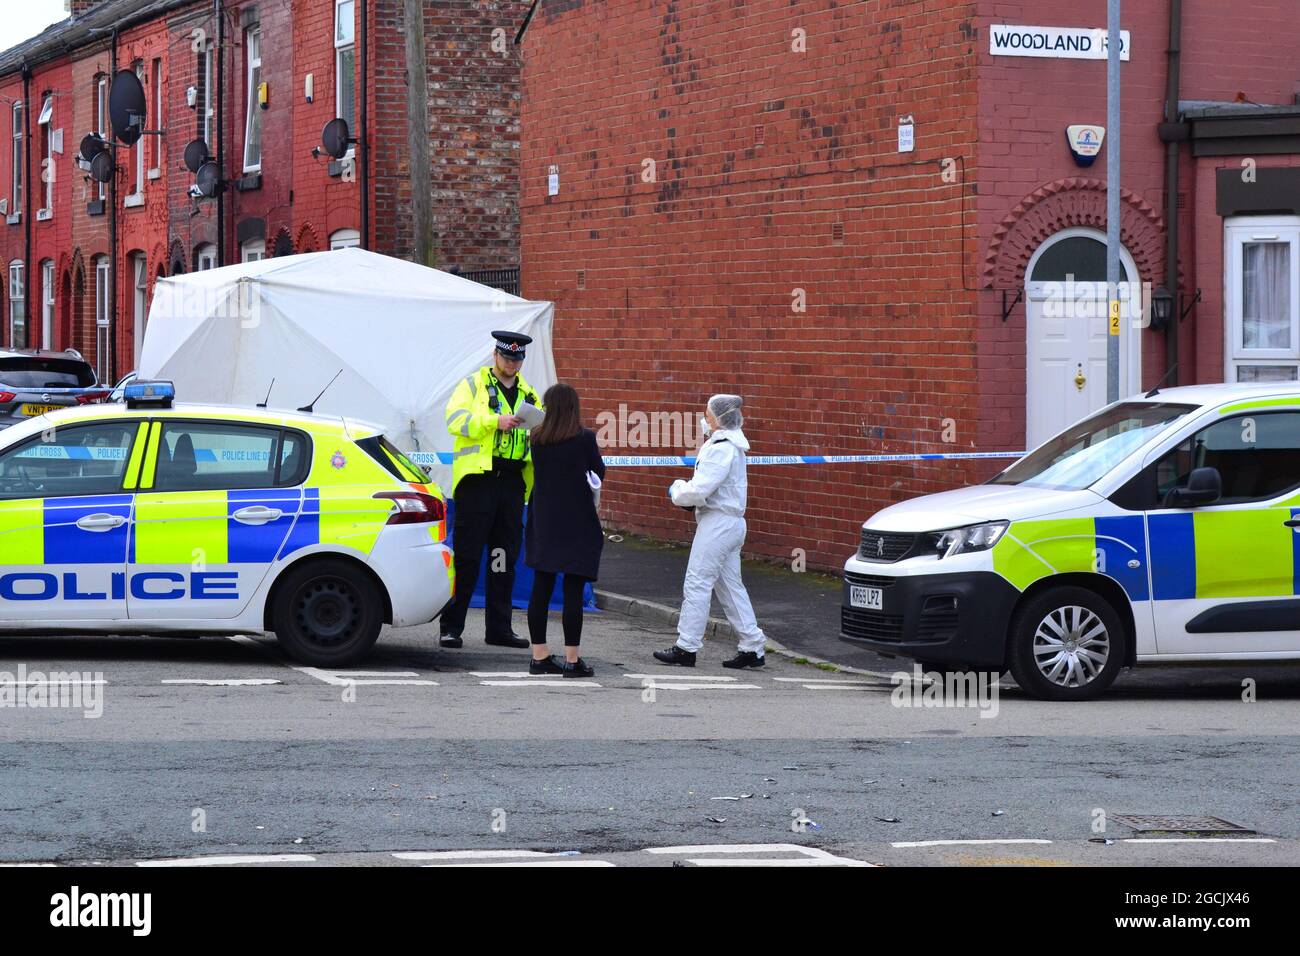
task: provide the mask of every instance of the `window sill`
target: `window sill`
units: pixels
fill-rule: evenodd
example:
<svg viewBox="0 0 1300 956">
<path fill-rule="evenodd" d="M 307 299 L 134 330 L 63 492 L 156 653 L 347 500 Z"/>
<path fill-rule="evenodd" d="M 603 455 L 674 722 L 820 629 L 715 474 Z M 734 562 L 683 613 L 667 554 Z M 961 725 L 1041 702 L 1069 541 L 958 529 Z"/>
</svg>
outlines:
<svg viewBox="0 0 1300 956">
<path fill-rule="evenodd" d="M 106 201 L 101 199 L 89 202 L 87 205 L 87 216 L 101 216 L 105 214 L 106 208 Z"/>
<path fill-rule="evenodd" d="M 240 179 L 236 181 L 235 185 L 236 189 L 242 192 L 261 190 L 262 184 L 262 178 L 260 172 L 254 172 L 252 173 L 247 173 Z"/>
<path fill-rule="evenodd" d="M 52 220 L 53 213 L 51 209 L 39 209 L 36 214 L 36 222 Z"/>
<path fill-rule="evenodd" d="M 153 168 L 148 171 L 147 176 L 148 180 L 156 180 L 161 178 L 161 168 Z"/>
<path fill-rule="evenodd" d="M 14 213 L 6 216 L 6 223 L 10 225 L 19 224 L 21 221 L 21 213 Z"/>
<path fill-rule="evenodd" d="M 142 207 L 145 203 L 145 199 L 143 193 L 138 193 L 126 196 L 123 203 L 125 208 L 131 208 Z"/>
</svg>

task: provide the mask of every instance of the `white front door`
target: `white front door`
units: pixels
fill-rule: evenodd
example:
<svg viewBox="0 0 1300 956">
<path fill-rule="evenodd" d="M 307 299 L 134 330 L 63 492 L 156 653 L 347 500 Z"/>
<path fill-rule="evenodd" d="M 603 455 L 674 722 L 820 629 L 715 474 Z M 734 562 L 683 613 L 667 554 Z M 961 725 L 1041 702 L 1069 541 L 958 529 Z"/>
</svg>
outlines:
<svg viewBox="0 0 1300 956">
<path fill-rule="evenodd" d="M 1038 250 L 1027 269 L 1026 298 L 1027 347 L 1026 448 L 1033 449 L 1066 428 L 1107 404 L 1108 295 L 1105 280 L 1105 235 L 1090 229 L 1069 229 L 1055 235 Z M 1120 288 L 1121 311 L 1120 336 L 1120 397 L 1131 394 L 1140 388 L 1139 338 L 1142 309 L 1140 283 L 1122 282 Z M 1127 277 L 1136 274 L 1131 259 L 1125 253 L 1123 263 Z"/>
<path fill-rule="evenodd" d="M 142 350 L 147 320 L 147 263 L 144 255 L 133 256 L 134 284 L 134 353 L 135 367 L 138 367 Z"/>
</svg>

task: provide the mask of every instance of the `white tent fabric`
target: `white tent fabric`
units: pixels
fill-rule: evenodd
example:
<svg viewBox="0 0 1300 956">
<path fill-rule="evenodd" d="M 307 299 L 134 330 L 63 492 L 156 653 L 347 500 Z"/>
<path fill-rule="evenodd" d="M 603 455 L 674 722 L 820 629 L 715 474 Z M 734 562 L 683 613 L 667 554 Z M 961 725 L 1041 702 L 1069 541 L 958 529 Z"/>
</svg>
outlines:
<svg viewBox="0 0 1300 956">
<path fill-rule="evenodd" d="M 309 404 L 338 371 L 342 373 L 315 406 L 315 412 L 375 422 L 404 451 L 439 455 L 431 473 L 449 493 L 451 437 L 445 427 L 444 408 L 456 383 L 490 360 L 492 329 L 522 332 L 533 337 L 522 372 L 539 394 L 557 380 L 551 347 L 553 304 L 529 301 L 432 268 L 354 248 L 282 257 L 159 279 L 149 313 L 138 372 L 141 377 L 175 381 L 179 401 L 227 403 L 252 406 L 264 400 L 273 381 L 268 408 L 292 409 Z"/>
</svg>

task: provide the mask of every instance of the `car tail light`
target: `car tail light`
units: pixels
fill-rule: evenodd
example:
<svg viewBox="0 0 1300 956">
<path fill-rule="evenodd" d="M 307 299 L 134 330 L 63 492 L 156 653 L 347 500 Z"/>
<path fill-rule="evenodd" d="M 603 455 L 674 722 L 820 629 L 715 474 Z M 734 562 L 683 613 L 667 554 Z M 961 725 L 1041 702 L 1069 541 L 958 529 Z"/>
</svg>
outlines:
<svg viewBox="0 0 1300 956">
<path fill-rule="evenodd" d="M 444 502 L 436 496 L 425 493 L 413 491 L 409 492 L 379 492 L 372 496 L 378 499 L 391 499 L 395 506 L 386 524 L 426 523 L 443 521 L 446 517 L 446 510 Z"/>
<path fill-rule="evenodd" d="M 9 391 L 0 391 L 0 403 L 6 403 L 13 402 L 17 397 L 16 393 Z"/>
<path fill-rule="evenodd" d="M 79 394 L 75 397 L 78 404 L 82 405 L 102 402 L 109 397 L 110 392 L 106 391 L 96 391 Z"/>
</svg>

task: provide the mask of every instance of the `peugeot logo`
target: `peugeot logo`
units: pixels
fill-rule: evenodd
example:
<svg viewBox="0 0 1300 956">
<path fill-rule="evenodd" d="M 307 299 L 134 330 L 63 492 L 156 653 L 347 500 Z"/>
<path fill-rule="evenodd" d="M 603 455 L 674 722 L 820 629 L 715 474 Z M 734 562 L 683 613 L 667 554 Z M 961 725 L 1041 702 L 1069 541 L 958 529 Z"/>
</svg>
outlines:
<svg viewBox="0 0 1300 956">
<path fill-rule="evenodd" d="M 877 542 L 877 555 L 883 558 L 884 552 L 884 546 L 883 537 L 878 537 Z"/>
</svg>

